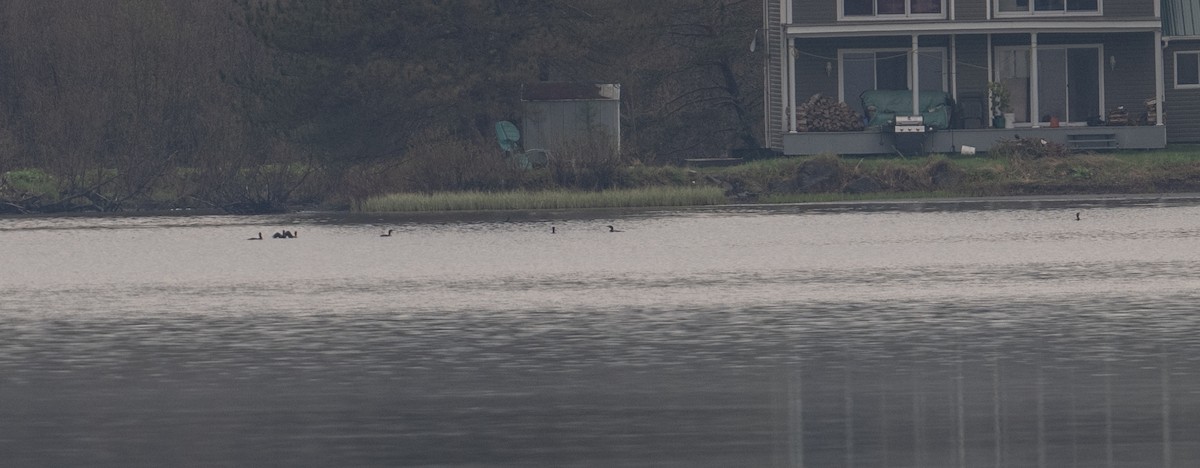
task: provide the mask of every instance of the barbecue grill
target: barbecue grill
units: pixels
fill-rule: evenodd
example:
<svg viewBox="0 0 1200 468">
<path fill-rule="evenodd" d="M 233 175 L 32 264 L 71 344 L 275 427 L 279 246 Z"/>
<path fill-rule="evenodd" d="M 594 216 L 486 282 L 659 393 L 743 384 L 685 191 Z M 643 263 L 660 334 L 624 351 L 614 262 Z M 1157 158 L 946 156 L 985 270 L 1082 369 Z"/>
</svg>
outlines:
<svg viewBox="0 0 1200 468">
<path fill-rule="evenodd" d="M 924 153 L 925 142 L 928 134 L 932 129 L 924 124 L 924 118 L 921 116 L 896 116 L 892 122 L 890 128 L 893 135 L 893 147 L 902 154 L 907 155 L 918 155 Z"/>
</svg>

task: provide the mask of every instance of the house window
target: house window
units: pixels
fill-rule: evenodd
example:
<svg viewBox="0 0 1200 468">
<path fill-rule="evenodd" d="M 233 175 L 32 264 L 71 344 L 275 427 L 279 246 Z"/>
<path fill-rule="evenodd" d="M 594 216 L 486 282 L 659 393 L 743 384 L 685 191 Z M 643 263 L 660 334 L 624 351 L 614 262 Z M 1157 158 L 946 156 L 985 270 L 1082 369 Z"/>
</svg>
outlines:
<svg viewBox="0 0 1200 468">
<path fill-rule="evenodd" d="M 1174 56 L 1175 70 L 1175 88 L 1200 88 L 1200 51 L 1188 51 L 1186 52 L 1176 52 Z"/>
<path fill-rule="evenodd" d="M 1100 10 L 1100 0 L 998 0 L 996 4 L 997 11 L 1002 14 L 1088 14 L 1097 14 Z"/>
<path fill-rule="evenodd" d="M 840 0 L 842 6 L 841 10 L 843 19 L 867 19 L 875 17 L 896 18 L 894 17 L 940 15 L 944 9 L 944 0 Z"/>
<path fill-rule="evenodd" d="M 840 99 L 861 115 L 866 115 L 860 97 L 863 92 L 870 90 L 911 90 L 911 79 L 909 53 L 909 49 L 876 49 L 872 50 L 842 50 L 839 54 L 840 78 Z M 928 48 L 918 50 L 919 90 L 945 91 L 947 82 L 945 59 L 947 51 L 943 48 Z"/>
</svg>

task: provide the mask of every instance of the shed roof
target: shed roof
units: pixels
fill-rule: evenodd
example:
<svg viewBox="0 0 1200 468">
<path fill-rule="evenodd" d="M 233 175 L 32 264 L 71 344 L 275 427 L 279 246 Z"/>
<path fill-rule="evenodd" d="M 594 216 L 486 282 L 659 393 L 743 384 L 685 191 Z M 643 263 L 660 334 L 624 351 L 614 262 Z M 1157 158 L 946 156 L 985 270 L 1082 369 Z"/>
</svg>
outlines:
<svg viewBox="0 0 1200 468">
<path fill-rule="evenodd" d="M 620 100 L 620 84 L 603 84 L 568 82 L 538 82 L 525 84 L 522 90 L 522 99 L 526 101 L 552 101 L 575 100 Z"/>
<path fill-rule="evenodd" d="M 1200 4 L 1195 0 L 1162 0 L 1163 35 L 1167 37 L 1200 37 Z"/>
</svg>

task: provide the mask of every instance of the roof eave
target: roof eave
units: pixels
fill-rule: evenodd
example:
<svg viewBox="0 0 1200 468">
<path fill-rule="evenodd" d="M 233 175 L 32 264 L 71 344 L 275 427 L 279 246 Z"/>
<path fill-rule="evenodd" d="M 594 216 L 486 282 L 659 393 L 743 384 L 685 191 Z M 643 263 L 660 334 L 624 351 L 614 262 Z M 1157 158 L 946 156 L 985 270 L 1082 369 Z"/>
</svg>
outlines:
<svg viewBox="0 0 1200 468">
<path fill-rule="evenodd" d="M 786 25 L 785 32 L 788 37 L 798 38 L 877 36 L 941 35 L 952 34 L 1075 33 L 1097 33 L 1150 32 L 1161 31 L 1161 22 L 1157 20 L 1135 21 L 1044 21 L 1020 23 L 985 21 L 967 23 L 961 22 L 924 22 L 845 24 L 816 26 L 798 25 Z"/>
</svg>

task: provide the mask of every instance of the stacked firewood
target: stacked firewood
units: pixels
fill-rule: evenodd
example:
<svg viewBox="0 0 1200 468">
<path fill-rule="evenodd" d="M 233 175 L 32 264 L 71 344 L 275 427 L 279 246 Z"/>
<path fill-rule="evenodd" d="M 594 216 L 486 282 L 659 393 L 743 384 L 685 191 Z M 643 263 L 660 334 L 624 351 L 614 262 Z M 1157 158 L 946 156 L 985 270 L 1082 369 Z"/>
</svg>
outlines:
<svg viewBox="0 0 1200 468">
<path fill-rule="evenodd" d="M 819 94 L 815 94 L 806 102 L 797 107 L 797 132 L 832 132 L 861 131 L 864 127 L 864 123 L 859 115 L 846 104 L 836 99 Z"/>
<path fill-rule="evenodd" d="M 1147 125 L 1157 125 L 1157 99 L 1149 99 L 1145 101 L 1145 111 L 1146 109 L 1145 120 Z"/>
<path fill-rule="evenodd" d="M 1110 126 L 1122 126 L 1129 125 L 1129 114 L 1123 105 L 1109 111 L 1107 118 L 1107 124 Z"/>
</svg>

